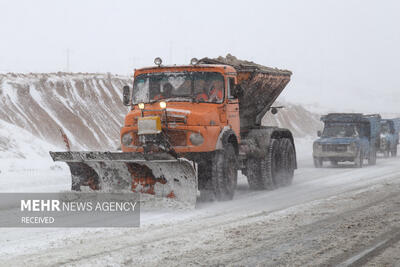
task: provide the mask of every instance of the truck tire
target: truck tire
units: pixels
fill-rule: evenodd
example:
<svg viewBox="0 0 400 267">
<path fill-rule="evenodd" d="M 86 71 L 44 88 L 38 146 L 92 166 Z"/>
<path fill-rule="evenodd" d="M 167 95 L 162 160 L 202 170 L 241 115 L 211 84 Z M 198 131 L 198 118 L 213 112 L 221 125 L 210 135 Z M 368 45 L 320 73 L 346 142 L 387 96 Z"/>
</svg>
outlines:
<svg viewBox="0 0 400 267">
<path fill-rule="evenodd" d="M 315 169 L 316 168 L 322 168 L 323 166 L 323 160 L 321 158 L 315 157 L 313 159 Z"/>
<path fill-rule="evenodd" d="M 376 149 L 372 149 L 370 152 L 368 160 L 368 165 L 376 165 L 377 154 Z"/>
<path fill-rule="evenodd" d="M 336 160 L 330 160 L 331 166 L 336 167 L 338 166 L 338 161 Z"/>
<path fill-rule="evenodd" d="M 293 180 L 294 173 L 295 167 L 295 153 L 293 145 L 290 139 L 286 138 L 281 138 L 283 139 L 279 139 L 280 164 L 279 174 L 277 178 L 280 179 L 277 183 L 281 186 L 286 186 L 291 184 Z"/>
<path fill-rule="evenodd" d="M 225 145 L 224 150 L 215 151 L 212 162 L 212 182 L 214 194 L 216 199 L 220 201 L 231 200 L 234 195 L 237 183 L 237 178 L 238 166 L 237 157 L 234 148 L 232 144 L 229 143 Z"/>
<path fill-rule="evenodd" d="M 259 158 L 249 158 L 247 161 L 247 177 L 250 189 L 255 190 L 272 190 L 276 187 L 275 185 L 274 178 L 278 172 L 279 164 L 279 142 L 275 139 L 271 139 L 270 145 L 268 146 L 267 151 L 265 157 Z"/>
<path fill-rule="evenodd" d="M 205 160 L 198 163 L 198 188 L 200 192 L 200 196 L 198 200 L 202 202 L 205 202 L 212 201 L 215 199 L 212 180 L 211 178 L 212 176 L 212 164 L 211 159 L 207 159 L 209 160 Z"/>
<path fill-rule="evenodd" d="M 359 151 L 357 155 L 354 160 L 355 166 L 357 168 L 362 168 L 363 166 L 363 155 L 362 151 Z"/>
<path fill-rule="evenodd" d="M 270 139 L 270 143 L 268 148 L 266 157 L 261 160 L 261 176 L 264 185 L 264 189 L 271 190 L 275 188 L 280 185 L 280 178 L 278 177 L 281 173 L 281 164 L 279 148 L 279 141 L 276 139 Z"/>
<path fill-rule="evenodd" d="M 256 158 L 249 158 L 247 159 L 246 168 L 246 175 L 249 186 L 251 190 L 262 190 L 263 188 L 261 176 L 260 165 L 260 159 Z"/>
<path fill-rule="evenodd" d="M 395 147 L 394 148 L 391 152 L 391 157 L 396 157 L 397 155 L 397 146 Z"/>
<path fill-rule="evenodd" d="M 388 149 L 387 147 L 384 151 L 384 158 L 388 158 L 390 154 L 389 148 L 390 149 L 388 145 Z"/>
</svg>

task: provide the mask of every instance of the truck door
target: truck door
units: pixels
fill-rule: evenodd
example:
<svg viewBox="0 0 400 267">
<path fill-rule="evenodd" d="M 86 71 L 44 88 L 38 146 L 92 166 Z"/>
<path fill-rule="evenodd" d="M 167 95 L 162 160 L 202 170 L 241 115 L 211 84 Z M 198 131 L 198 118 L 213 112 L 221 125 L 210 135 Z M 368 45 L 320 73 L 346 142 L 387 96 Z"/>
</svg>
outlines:
<svg viewBox="0 0 400 267">
<path fill-rule="evenodd" d="M 232 95 L 235 84 L 235 78 L 233 77 L 228 77 L 227 80 L 227 102 L 226 100 L 227 106 L 226 110 L 227 114 L 227 119 L 228 123 L 234 131 L 236 134 L 239 139 L 240 137 L 240 127 L 239 106 L 239 102 L 237 98 L 236 98 Z"/>
</svg>

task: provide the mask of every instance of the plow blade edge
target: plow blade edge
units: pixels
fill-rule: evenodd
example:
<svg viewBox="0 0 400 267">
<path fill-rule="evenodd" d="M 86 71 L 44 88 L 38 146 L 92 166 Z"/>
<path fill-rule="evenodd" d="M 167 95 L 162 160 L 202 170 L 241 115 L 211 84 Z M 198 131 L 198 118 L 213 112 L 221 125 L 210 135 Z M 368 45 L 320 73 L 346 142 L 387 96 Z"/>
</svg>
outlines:
<svg viewBox="0 0 400 267">
<path fill-rule="evenodd" d="M 125 152 L 49 152 L 54 161 L 66 162 L 70 168 L 72 181 L 72 190 L 81 190 L 81 186 L 87 186 L 94 190 L 100 190 L 103 192 L 134 191 L 143 195 L 175 199 L 178 201 L 195 204 L 197 195 L 197 175 L 195 167 L 192 162 L 182 158 L 177 159 L 167 153 L 146 154 Z"/>
</svg>

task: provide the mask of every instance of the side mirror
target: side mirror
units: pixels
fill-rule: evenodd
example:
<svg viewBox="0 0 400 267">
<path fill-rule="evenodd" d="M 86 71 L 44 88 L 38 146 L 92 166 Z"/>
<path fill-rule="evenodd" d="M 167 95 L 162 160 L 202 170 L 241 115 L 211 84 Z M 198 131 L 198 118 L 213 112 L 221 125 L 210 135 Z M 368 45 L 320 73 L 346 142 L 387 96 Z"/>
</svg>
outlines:
<svg viewBox="0 0 400 267">
<path fill-rule="evenodd" d="M 242 96 L 243 96 L 243 90 L 241 86 L 239 85 L 241 84 L 236 84 L 234 88 L 232 94 L 233 97 L 238 98 Z"/>
<path fill-rule="evenodd" d="M 320 137 L 322 136 L 322 132 L 321 131 L 317 131 L 317 136 Z"/>
<path fill-rule="evenodd" d="M 130 105 L 130 87 L 128 86 L 124 86 L 123 89 L 123 105 L 128 106 Z"/>
</svg>

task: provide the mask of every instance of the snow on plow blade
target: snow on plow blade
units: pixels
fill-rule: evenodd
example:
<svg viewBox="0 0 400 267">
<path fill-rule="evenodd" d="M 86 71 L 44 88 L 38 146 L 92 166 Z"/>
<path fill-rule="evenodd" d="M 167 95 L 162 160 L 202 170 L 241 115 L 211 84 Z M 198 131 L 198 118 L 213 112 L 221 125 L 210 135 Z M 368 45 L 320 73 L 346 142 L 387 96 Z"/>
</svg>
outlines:
<svg viewBox="0 0 400 267">
<path fill-rule="evenodd" d="M 151 196 L 165 198 L 169 198 L 192 205 L 195 205 L 197 194 L 197 175 L 192 162 L 182 158 L 177 159 L 167 153 L 144 154 L 140 153 L 120 152 L 49 152 L 54 161 L 66 162 L 70 168 L 72 180 L 72 190 L 80 190 L 80 186 L 87 186 L 94 190 L 100 190 L 103 192 L 114 192 L 131 190 L 139 193 L 143 196 Z"/>
</svg>

